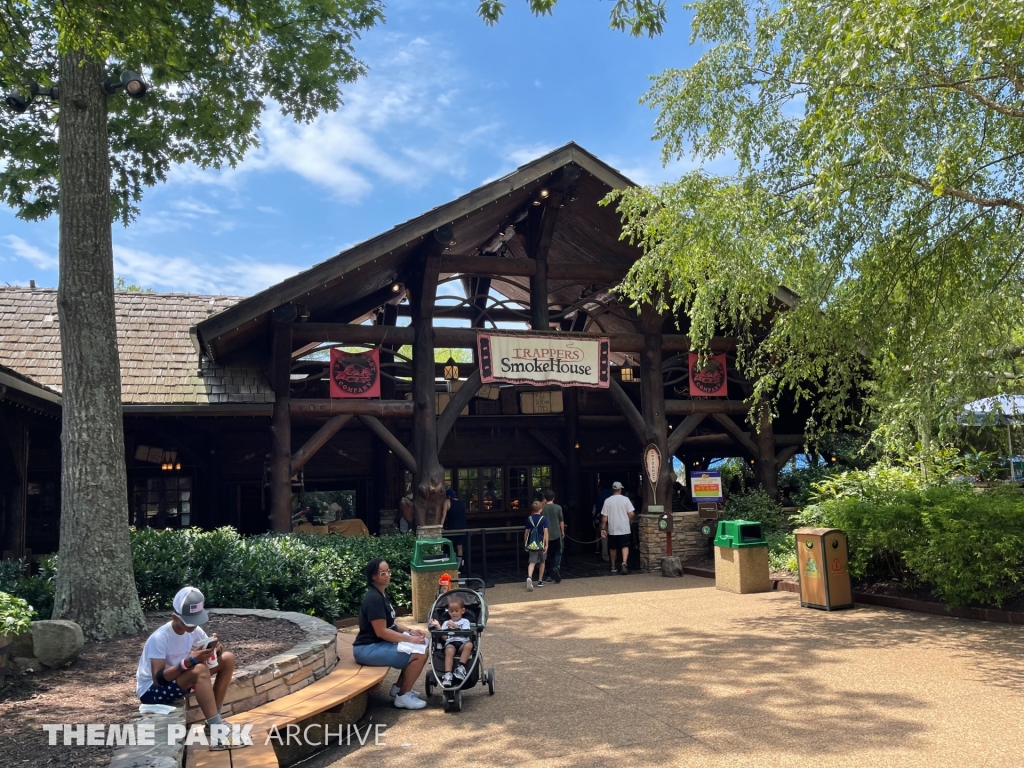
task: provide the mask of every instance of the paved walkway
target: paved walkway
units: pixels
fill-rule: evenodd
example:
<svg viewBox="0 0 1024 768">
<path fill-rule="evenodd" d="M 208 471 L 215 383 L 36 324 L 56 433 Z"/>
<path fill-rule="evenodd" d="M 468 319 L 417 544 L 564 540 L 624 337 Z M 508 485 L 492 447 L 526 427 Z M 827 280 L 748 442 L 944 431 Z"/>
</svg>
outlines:
<svg viewBox="0 0 1024 768">
<path fill-rule="evenodd" d="M 794 594 L 733 595 L 716 591 L 712 581 L 690 576 L 677 580 L 641 574 L 628 577 L 571 580 L 527 594 L 519 585 L 500 585 L 487 593 L 492 616 L 484 640 L 485 659 L 496 671 L 496 695 L 490 698 L 482 686 L 465 693 L 463 713 L 445 714 L 436 695 L 425 710 L 407 713 L 391 706 L 384 687 L 371 695 L 372 721 L 387 723 L 386 746 L 332 748 L 305 764 L 312 767 L 457 765 L 634 766 L 997 766 L 1024 766 L 1024 635 L 1020 628 L 868 607 L 831 614 L 802 608 Z"/>
</svg>

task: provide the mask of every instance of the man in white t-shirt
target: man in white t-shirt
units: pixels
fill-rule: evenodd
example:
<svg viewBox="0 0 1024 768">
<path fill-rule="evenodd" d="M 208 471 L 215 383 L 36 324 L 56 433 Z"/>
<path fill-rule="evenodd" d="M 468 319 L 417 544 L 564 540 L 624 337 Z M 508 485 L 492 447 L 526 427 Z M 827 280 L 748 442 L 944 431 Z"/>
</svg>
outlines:
<svg viewBox="0 0 1024 768">
<path fill-rule="evenodd" d="M 622 494 L 623 486 L 619 481 L 612 484 L 612 495 L 604 501 L 601 512 L 602 518 L 601 536 L 608 538 L 608 549 L 612 573 L 616 573 L 616 555 L 621 551 L 622 560 L 621 573 L 625 575 L 628 571 L 627 564 L 631 537 L 630 524 L 634 516 L 635 508 L 627 497 Z"/>
<path fill-rule="evenodd" d="M 219 715 L 233 674 L 235 660 L 233 654 L 222 650 L 219 642 L 201 650 L 196 647 L 209 637 L 199 625 L 207 623 L 209 617 L 204 607 L 204 596 L 200 590 L 186 586 L 174 596 L 172 620 L 157 629 L 145 643 L 136 674 L 136 692 L 142 704 L 173 704 L 193 689 L 208 726 L 222 726 L 211 730 L 210 746 L 214 749 L 238 748 L 248 744 L 232 740 L 229 728 Z M 216 652 L 216 667 L 209 666 Z"/>
</svg>

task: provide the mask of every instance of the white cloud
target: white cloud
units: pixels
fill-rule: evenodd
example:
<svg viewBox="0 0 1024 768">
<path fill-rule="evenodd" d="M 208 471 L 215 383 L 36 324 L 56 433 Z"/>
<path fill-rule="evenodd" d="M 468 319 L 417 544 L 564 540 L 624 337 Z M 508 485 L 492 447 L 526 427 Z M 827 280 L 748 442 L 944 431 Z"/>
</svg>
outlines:
<svg viewBox="0 0 1024 768">
<path fill-rule="evenodd" d="M 183 215 L 196 219 L 199 215 L 214 215 L 220 213 L 217 209 L 205 203 L 191 199 L 183 199 L 172 202 L 170 207 L 182 212 Z"/>
<path fill-rule="evenodd" d="M 166 256 L 137 249 L 114 245 L 115 273 L 131 282 L 160 291 L 241 295 L 250 295 L 279 282 L 299 271 L 298 267 L 289 264 L 260 262 L 241 258 L 228 258 L 219 260 L 214 270 L 208 260 L 200 256 Z"/>
<path fill-rule="evenodd" d="M 213 172 L 186 165 L 171 171 L 175 182 L 213 184 L 234 187 L 244 174 L 285 170 L 330 191 L 333 198 L 352 205 L 363 201 L 380 181 L 415 190 L 432 184 L 438 174 L 460 179 L 465 173 L 468 148 L 481 143 L 496 126 L 486 110 L 479 113 L 459 106 L 470 98 L 457 86 L 470 75 L 451 66 L 447 51 L 426 38 L 387 34 L 383 44 L 364 54 L 371 65 L 367 76 L 343 89 L 344 104 L 337 112 L 325 114 L 308 124 L 297 123 L 269 103 L 260 132 L 261 147 L 252 151 L 238 167 Z"/>
<path fill-rule="evenodd" d="M 58 258 L 57 254 L 48 253 L 15 235 L 9 235 L 4 238 L 9 249 L 14 253 L 16 257 L 28 261 L 40 269 L 56 269 L 58 265 Z"/>
</svg>

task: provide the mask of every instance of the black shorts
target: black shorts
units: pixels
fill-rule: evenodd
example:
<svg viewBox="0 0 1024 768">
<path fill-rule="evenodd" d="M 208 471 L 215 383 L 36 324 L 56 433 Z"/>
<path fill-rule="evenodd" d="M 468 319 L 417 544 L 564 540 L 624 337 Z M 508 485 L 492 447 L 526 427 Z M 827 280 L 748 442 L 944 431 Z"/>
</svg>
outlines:
<svg viewBox="0 0 1024 768">
<path fill-rule="evenodd" d="M 608 534 L 608 545 L 609 549 L 620 549 L 631 546 L 631 534 L 627 533 L 628 534 Z"/>
</svg>

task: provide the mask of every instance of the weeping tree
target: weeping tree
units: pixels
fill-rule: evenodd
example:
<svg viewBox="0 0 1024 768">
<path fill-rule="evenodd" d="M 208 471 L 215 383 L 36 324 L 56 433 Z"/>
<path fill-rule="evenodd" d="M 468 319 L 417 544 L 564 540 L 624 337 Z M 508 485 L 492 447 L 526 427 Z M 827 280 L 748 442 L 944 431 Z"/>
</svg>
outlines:
<svg viewBox="0 0 1024 768">
<path fill-rule="evenodd" d="M 145 187 L 164 180 L 171 165 L 188 162 L 204 169 L 236 164 L 258 141 L 259 117 L 269 105 L 302 122 L 341 106 L 340 84 L 355 81 L 365 70 L 353 51 L 358 34 L 383 20 L 381 0 L 275 0 L 110 4 L 47 0 L 14 0 L 0 10 L 0 80 L 7 91 L 7 110 L 0 115 L 0 197 L 28 221 L 59 214 L 59 313 L 63 385 L 61 533 L 54 616 L 80 622 L 88 637 L 100 639 L 142 628 L 143 618 L 134 583 L 129 547 L 126 477 L 113 289 L 112 222 L 130 223 Z"/>
<path fill-rule="evenodd" d="M 744 364 L 758 383 L 758 396 L 772 398 L 786 388 L 815 402 L 817 427 L 847 417 L 851 396 L 861 391 L 875 407 L 876 435 L 893 448 L 918 443 L 925 450 L 950 427 L 965 400 L 1017 386 L 1024 304 L 1024 0 L 994 3 L 977 0 L 866 0 L 855 4 L 804 0 L 699 0 L 691 4 L 693 42 L 706 50 L 696 64 L 656 75 L 644 101 L 657 111 L 656 133 L 666 161 L 693 156 L 701 166 L 671 183 L 626 191 L 611 197 L 623 215 L 626 235 L 642 246 L 644 254 L 623 285 L 635 300 L 661 296 L 693 317 L 692 342 L 702 349 L 717 328 L 727 327 L 746 339 Z M 800 294 L 798 305 L 764 323 L 780 283 Z M 723 175 L 708 171 L 711 162 L 735 170 Z"/>
</svg>

